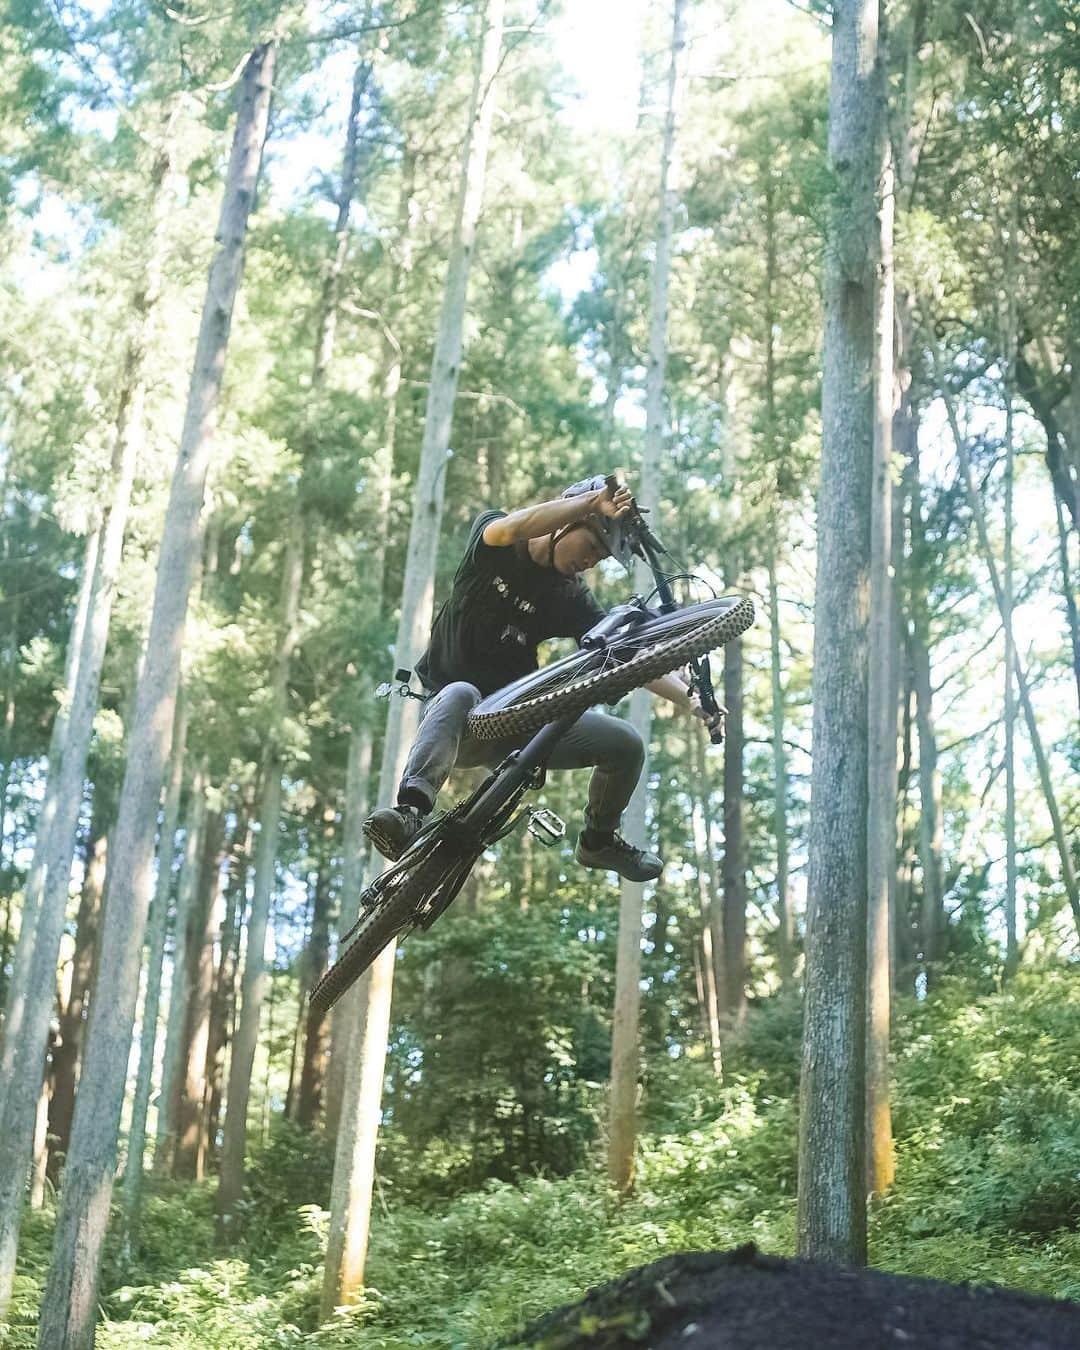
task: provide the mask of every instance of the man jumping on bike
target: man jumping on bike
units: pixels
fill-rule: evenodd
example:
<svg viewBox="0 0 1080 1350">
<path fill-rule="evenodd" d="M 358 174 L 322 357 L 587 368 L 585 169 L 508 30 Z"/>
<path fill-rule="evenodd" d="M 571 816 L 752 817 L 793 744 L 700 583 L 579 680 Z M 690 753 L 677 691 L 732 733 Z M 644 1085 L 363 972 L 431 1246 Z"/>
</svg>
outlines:
<svg viewBox="0 0 1080 1350">
<path fill-rule="evenodd" d="M 519 741 L 481 741 L 465 732 L 468 716 L 479 700 L 537 668 L 537 644 L 553 637 L 571 637 L 578 641 L 606 614 L 581 577 L 607 555 L 629 568 L 620 522 L 633 509 L 629 490 L 597 476 L 571 486 L 560 498 L 510 512 L 487 510 L 476 517 L 448 599 L 435 619 L 428 648 L 415 668 L 429 695 L 398 791 L 397 804 L 376 810 L 364 823 L 364 832 L 383 856 L 396 861 L 419 830 L 454 766 L 498 765 Z M 613 870 L 633 882 L 658 878 L 664 865 L 658 856 L 624 840 L 616 831 L 644 765 L 645 749 L 639 734 L 628 722 L 593 708 L 584 713 L 555 749 L 548 764 L 551 769 L 593 767 L 584 827 L 576 842 L 575 859 L 586 868 Z M 685 712 L 706 719 L 705 713 L 680 676 L 671 674 L 646 686 Z"/>
</svg>

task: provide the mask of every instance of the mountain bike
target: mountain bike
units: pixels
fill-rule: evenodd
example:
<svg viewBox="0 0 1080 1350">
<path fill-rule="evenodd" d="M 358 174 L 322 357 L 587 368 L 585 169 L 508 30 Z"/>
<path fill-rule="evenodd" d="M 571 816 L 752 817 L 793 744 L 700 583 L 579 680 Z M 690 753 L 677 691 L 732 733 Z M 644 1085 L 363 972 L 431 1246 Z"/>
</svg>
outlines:
<svg viewBox="0 0 1080 1350">
<path fill-rule="evenodd" d="M 565 824 L 550 810 L 521 804 L 525 794 L 543 785 L 545 766 L 555 746 L 586 710 L 599 703 L 613 705 L 631 691 L 677 669 L 689 666 L 691 686 L 708 718 L 712 741 L 723 739 L 723 711 L 715 698 L 708 653 L 739 637 L 754 621 L 754 606 L 748 598 L 720 596 L 680 605 L 671 586 L 681 580 L 709 584 L 680 566 L 646 523 L 643 511 L 635 502 L 623 524 L 630 551 L 645 562 L 656 585 L 646 598 L 636 595 L 614 608 L 581 639 L 579 650 L 528 674 L 481 700 L 470 715 L 466 730 L 481 740 L 515 739 L 519 744 L 469 795 L 445 812 L 433 813 L 399 859 L 386 869 L 362 895 L 359 919 L 342 937 L 336 962 L 310 992 L 310 1002 L 316 1010 L 328 1011 L 394 938 L 430 928 L 454 900 L 481 854 L 524 823 L 541 844 L 555 847 L 565 835 Z M 399 694 L 413 697 L 408 669 L 395 674 Z M 661 563 L 665 557 L 679 570 L 670 573 Z"/>
</svg>

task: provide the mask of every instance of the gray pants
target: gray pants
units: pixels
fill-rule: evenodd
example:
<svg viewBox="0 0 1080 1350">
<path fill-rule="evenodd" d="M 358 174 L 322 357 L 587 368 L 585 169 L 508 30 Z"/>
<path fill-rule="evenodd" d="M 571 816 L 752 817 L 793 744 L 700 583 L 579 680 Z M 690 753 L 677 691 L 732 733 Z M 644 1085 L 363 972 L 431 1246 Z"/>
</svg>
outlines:
<svg viewBox="0 0 1080 1350">
<path fill-rule="evenodd" d="M 615 830 L 631 796 L 645 761 L 644 745 L 637 731 L 627 722 L 594 709 L 586 711 L 556 746 L 547 764 L 552 769 L 570 769 L 594 766 L 585 818 L 588 826 L 601 831 Z M 447 685 L 425 705 L 418 734 L 412 747 L 398 794 L 410 789 L 423 796 L 431 807 L 453 767 L 496 766 L 513 750 L 526 744 L 531 735 L 495 741 L 481 741 L 465 732 L 467 717 L 481 697 L 478 688 L 464 681 Z"/>
</svg>

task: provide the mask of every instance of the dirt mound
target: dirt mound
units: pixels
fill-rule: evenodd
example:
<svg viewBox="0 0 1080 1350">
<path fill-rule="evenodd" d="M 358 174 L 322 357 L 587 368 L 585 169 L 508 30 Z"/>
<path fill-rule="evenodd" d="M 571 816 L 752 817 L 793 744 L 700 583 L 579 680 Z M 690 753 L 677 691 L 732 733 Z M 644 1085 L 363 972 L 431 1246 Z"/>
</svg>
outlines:
<svg viewBox="0 0 1080 1350">
<path fill-rule="evenodd" d="M 555 1310 L 532 1324 L 517 1339 L 503 1344 L 546 1350 L 693 1350 L 710 1346 L 722 1350 L 946 1350 L 1080 1350 L 1080 1303 L 1056 1301 L 994 1287 L 961 1285 L 763 1255 L 752 1244 L 729 1252 L 692 1252 L 666 1257 L 589 1292 L 579 1303 Z"/>
</svg>

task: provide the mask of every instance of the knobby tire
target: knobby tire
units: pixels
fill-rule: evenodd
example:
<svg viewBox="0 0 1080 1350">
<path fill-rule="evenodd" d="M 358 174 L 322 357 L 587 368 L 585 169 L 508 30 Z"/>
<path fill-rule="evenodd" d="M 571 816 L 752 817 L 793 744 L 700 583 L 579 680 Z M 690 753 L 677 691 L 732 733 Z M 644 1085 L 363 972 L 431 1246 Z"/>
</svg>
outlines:
<svg viewBox="0 0 1080 1350">
<path fill-rule="evenodd" d="M 582 675 L 560 688 L 530 698 L 523 689 L 521 701 L 488 712 L 481 701 L 469 716 L 467 730 L 482 741 L 530 735 L 558 717 L 579 714 L 599 702 L 613 703 L 631 691 L 740 636 L 753 622 L 755 613 L 752 601 L 742 598 L 721 614 L 703 618 L 700 624 L 672 638 L 660 640 L 623 662 L 590 671 L 589 667 L 619 649 L 619 640 L 613 641 L 607 652 L 582 653 Z M 632 645 L 634 629 L 625 633 L 625 646 Z"/>
<path fill-rule="evenodd" d="M 403 876 L 399 882 L 360 916 L 348 945 L 339 953 L 336 961 L 308 996 L 312 1008 L 325 1015 L 406 925 L 419 906 L 436 887 L 453 866 L 455 859 L 448 856 L 445 847 L 436 846 L 430 854 Z"/>
</svg>

